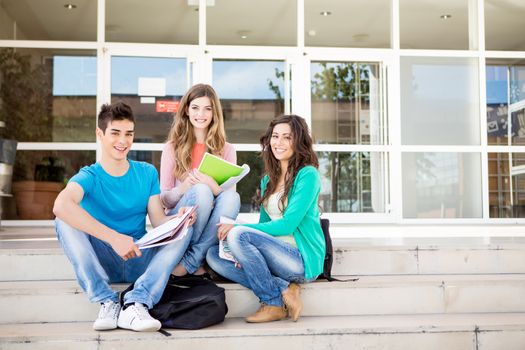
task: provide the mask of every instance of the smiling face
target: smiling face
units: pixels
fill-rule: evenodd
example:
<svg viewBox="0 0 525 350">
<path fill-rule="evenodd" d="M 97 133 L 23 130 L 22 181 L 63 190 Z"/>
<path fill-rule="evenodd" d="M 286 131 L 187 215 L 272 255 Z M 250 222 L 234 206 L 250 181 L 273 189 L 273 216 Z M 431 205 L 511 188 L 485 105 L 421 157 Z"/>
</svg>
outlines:
<svg viewBox="0 0 525 350">
<path fill-rule="evenodd" d="M 207 96 L 203 96 L 193 99 L 189 104 L 187 109 L 187 113 L 189 117 L 190 122 L 194 128 L 207 130 L 213 119 L 213 109 L 212 104 L 210 100 Z"/>
<path fill-rule="evenodd" d="M 270 142 L 270 146 L 273 154 L 275 158 L 281 162 L 288 162 L 294 153 L 293 145 L 293 141 L 291 129 L 289 124 L 285 123 L 281 123 L 274 126 L 271 137 Z"/>
<path fill-rule="evenodd" d="M 132 121 L 124 119 L 125 120 L 114 120 L 108 123 L 105 131 L 103 131 L 99 128 L 97 128 L 97 136 L 101 143 L 103 156 L 116 161 L 126 160 L 129 151 L 133 143 L 134 133 L 134 124 Z"/>
</svg>

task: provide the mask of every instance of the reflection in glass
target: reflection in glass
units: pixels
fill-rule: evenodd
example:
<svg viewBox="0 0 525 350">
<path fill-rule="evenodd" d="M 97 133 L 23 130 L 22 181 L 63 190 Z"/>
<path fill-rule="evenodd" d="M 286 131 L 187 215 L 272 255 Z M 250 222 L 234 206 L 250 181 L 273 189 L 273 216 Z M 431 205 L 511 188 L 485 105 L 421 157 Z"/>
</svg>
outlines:
<svg viewBox="0 0 525 350">
<path fill-rule="evenodd" d="M 128 154 L 128 159 L 145 162 L 154 165 L 157 170 L 157 171 L 160 175 L 160 167 L 161 151 L 137 151 L 132 149 Z M 136 139 L 135 142 L 137 142 Z"/>
<path fill-rule="evenodd" d="M 294 46 L 297 42 L 297 8 L 296 1 L 282 0 L 267 0 L 262 2 L 255 0 L 230 0 L 226 1 L 212 1 L 213 5 L 208 5 L 206 10 L 207 24 L 207 34 L 206 43 L 213 45 L 235 45 Z"/>
<path fill-rule="evenodd" d="M 213 85 L 221 101 L 225 123 L 227 138 L 229 142 L 238 143 L 259 143 L 260 136 L 266 129 L 270 121 L 276 116 L 284 113 L 284 74 L 285 66 L 283 61 L 222 60 L 213 60 Z"/>
<path fill-rule="evenodd" d="M 525 217 L 525 154 L 521 153 L 488 153 L 489 182 L 489 199 L 490 217 L 499 218 L 520 218 Z"/>
<path fill-rule="evenodd" d="M 0 48 L 0 120 L 6 122 L 6 128 L 0 128 L 0 137 L 15 139 L 19 142 L 40 142 L 95 141 L 96 105 L 96 60 L 94 51 L 59 50 L 45 49 L 22 49 Z"/>
<path fill-rule="evenodd" d="M 401 57 L 401 122 L 402 144 L 407 145 L 480 145 L 480 136 L 478 63 L 476 58 L 444 58 L 422 57 Z"/>
<path fill-rule="evenodd" d="M 348 153 L 338 152 L 318 152 L 320 165 L 319 169 L 321 176 L 322 185 L 319 204 L 323 212 L 345 212 L 358 213 L 385 212 L 386 195 L 385 182 L 386 171 L 385 166 L 385 155 L 377 152 L 352 152 Z"/>
<path fill-rule="evenodd" d="M 97 21 L 97 1 L 79 1 L 75 2 L 74 8 L 69 9 L 64 5 L 68 1 L 44 0 L 2 0 L 0 3 L 0 39 L 13 40 L 52 40 L 75 41 L 96 41 L 97 37 L 96 27 Z"/>
<path fill-rule="evenodd" d="M 3 208 L 2 219 L 31 219 L 46 220 L 53 219 L 52 206 L 57 195 L 71 177 L 77 173 L 83 166 L 89 165 L 95 162 L 95 151 L 17 151 L 15 160 L 12 189 L 13 197 L 9 198 L 3 198 Z"/>
<path fill-rule="evenodd" d="M 480 218 L 482 214 L 481 168 L 480 154 L 476 153 L 404 153 L 402 157 L 403 185 L 403 218 Z"/>
<path fill-rule="evenodd" d="M 198 44 L 198 1 L 176 0 L 150 0 L 146 1 L 136 0 L 106 0 L 106 41 L 118 42 L 154 43 L 177 44 Z"/>
<path fill-rule="evenodd" d="M 525 2 L 521 1 L 505 0 L 501 0 L 495 1 L 485 0 L 485 44 L 487 50 L 497 50 L 520 51 L 525 50 L 525 42 L 521 33 L 525 32 Z"/>
<path fill-rule="evenodd" d="M 352 47 L 385 48 L 390 47 L 390 0 L 333 0 L 329 1 L 313 0 L 305 0 L 305 45 L 310 46 L 333 47 Z"/>
<path fill-rule="evenodd" d="M 178 102 L 186 90 L 186 60 L 181 58 L 120 57 L 112 57 L 111 83 L 112 103 L 120 100 L 129 104 L 133 110 L 136 122 L 135 142 L 152 142 L 161 143 L 166 141 L 173 118 L 178 106 Z"/>
<path fill-rule="evenodd" d="M 379 63 L 342 63 L 312 62 L 311 71 L 312 127 L 316 143 L 357 144 L 381 144 L 385 142 L 382 137 L 384 125 L 380 101 L 380 89 L 381 81 Z"/>
<path fill-rule="evenodd" d="M 446 49 L 461 50 L 476 49 L 476 41 L 472 40 L 472 47 L 469 48 L 469 11 L 475 14 L 475 8 L 469 9 L 469 6 L 474 6 L 476 2 L 467 0 L 441 1 L 424 1 L 400 0 L 399 3 L 400 8 L 399 12 L 400 18 L 400 46 L 404 49 Z"/>
<path fill-rule="evenodd" d="M 488 60 L 486 68 L 487 114 L 487 129 L 488 143 L 492 145 L 521 145 L 525 144 L 525 65 L 523 61 L 496 60 Z"/>
<path fill-rule="evenodd" d="M 245 213 L 254 213 L 259 212 L 259 207 L 257 204 L 260 198 L 260 181 L 262 177 L 264 169 L 263 161 L 260 155 L 260 152 L 237 152 L 237 164 L 239 165 L 246 164 L 250 166 L 250 173 L 237 184 L 237 192 L 239 193 L 241 200 L 241 208 L 240 212 Z"/>
</svg>

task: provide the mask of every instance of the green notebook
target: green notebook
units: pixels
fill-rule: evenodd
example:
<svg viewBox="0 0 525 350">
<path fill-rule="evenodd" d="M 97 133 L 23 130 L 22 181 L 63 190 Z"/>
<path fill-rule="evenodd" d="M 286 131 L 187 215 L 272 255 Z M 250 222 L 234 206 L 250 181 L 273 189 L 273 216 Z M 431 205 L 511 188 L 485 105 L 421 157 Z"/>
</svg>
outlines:
<svg viewBox="0 0 525 350">
<path fill-rule="evenodd" d="M 232 185 L 236 183 L 246 175 L 249 171 L 249 167 L 245 164 L 243 166 L 239 166 L 209 153 L 205 153 L 203 158 L 198 168 L 199 171 L 203 173 L 212 177 L 216 181 L 218 185 L 222 185 L 228 181 L 228 186 Z"/>
</svg>

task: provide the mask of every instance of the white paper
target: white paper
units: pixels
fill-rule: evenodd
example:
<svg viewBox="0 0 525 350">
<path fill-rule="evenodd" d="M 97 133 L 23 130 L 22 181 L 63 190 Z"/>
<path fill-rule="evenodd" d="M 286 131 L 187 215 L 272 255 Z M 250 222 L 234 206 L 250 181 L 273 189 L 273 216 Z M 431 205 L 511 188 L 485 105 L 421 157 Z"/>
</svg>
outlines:
<svg viewBox="0 0 525 350">
<path fill-rule="evenodd" d="M 145 249 L 150 247 L 149 244 L 153 242 L 160 241 L 164 239 L 173 235 L 175 233 L 172 231 L 179 229 L 180 232 L 178 234 L 174 239 L 168 241 L 167 243 L 179 240 L 183 238 L 186 233 L 187 229 L 187 224 L 181 227 L 181 223 L 190 215 L 195 211 L 190 209 L 185 212 L 182 216 L 176 217 L 153 229 L 149 231 L 141 238 L 134 243 L 140 248 Z M 159 243 L 167 244 L 163 242 L 159 242 Z M 155 243 L 157 245 L 163 245 L 159 244 Z M 154 246 L 153 244 L 150 246 Z"/>
<path fill-rule="evenodd" d="M 219 186 L 223 189 L 226 189 L 236 184 L 250 172 L 250 168 L 247 164 L 243 164 L 242 167 L 243 169 L 241 173 L 237 176 L 235 176 L 231 177 L 222 184 Z"/>
<path fill-rule="evenodd" d="M 220 240 L 219 243 L 219 257 L 223 259 L 231 261 L 237 264 L 238 263 L 237 261 L 231 252 L 226 241 L 227 240 Z M 235 224 L 236 222 L 235 220 L 225 216 L 221 216 L 219 222 L 225 224 Z"/>
<path fill-rule="evenodd" d="M 138 248 L 143 250 L 154 247 L 170 244 L 180 240 L 186 236 L 188 232 L 188 228 L 189 222 L 186 222 L 180 231 L 176 236 L 175 238 L 168 240 L 159 242 L 159 243 L 148 244 L 145 246 L 143 245 Z"/>
<path fill-rule="evenodd" d="M 155 97 L 148 97 L 143 96 L 141 97 L 140 98 L 140 103 L 143 104 L 155 104 Z"/>
<path fill-rule="evenodd" d="M 166 78 L 154 78 L 138 77 L 138 95 L 141 96 L 162 96 L 160 97 L 166 96 Z"/>
</svg>

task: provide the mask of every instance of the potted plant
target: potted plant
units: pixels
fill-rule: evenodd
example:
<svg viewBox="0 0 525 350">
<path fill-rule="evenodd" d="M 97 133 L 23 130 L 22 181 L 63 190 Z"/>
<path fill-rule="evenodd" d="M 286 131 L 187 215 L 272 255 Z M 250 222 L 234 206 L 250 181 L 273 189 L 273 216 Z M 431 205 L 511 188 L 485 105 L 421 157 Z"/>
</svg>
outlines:
<svg viewBox="0 0 525 350">
<path fill-rule="evenodd" d="M 15 196 L 17 210 L 19 218 L 23 220 L 39 220 L 52 219 L 54 216 L 52 211 L 54 202 L 60 191 L 64 188 L 65 176 L 65 168 L 57 158 L 49 156 L 44 158 L 41 163 L 35 165 L 34 180 L 30 180 L 18 181 L 13 183 L 13 193 Z"/>
</svg>

